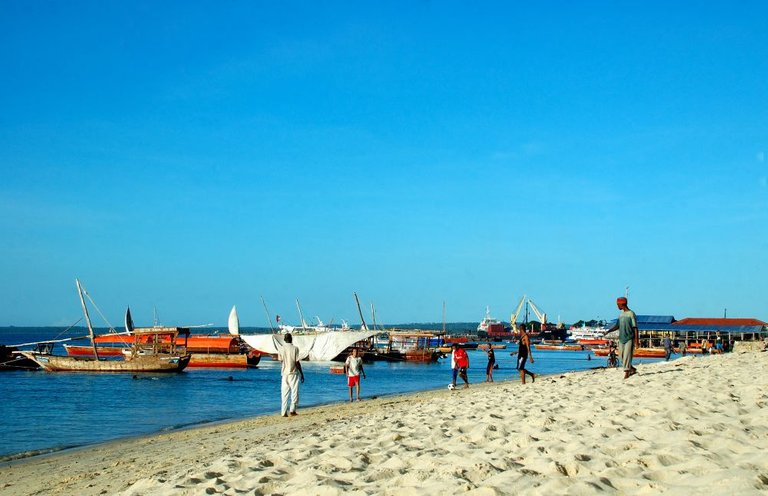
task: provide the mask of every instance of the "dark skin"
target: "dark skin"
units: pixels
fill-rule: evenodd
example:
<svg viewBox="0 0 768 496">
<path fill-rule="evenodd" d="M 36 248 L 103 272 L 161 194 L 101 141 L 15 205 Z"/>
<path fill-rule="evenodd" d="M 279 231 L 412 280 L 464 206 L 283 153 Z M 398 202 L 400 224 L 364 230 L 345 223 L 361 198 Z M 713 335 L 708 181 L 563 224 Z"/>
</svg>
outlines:
<svg viewBox="0 0 768 496">
<path fill-rule="evenodd" d="M 530 345 L 530 337 L 525 327 L 522 324 L 519 328 L 519 332 L 521 335 L 520 344 L 526 346 L 528 350 L 528 356 L 532 364 L 534 363 L 534 359 L 532 355 L 532 348 Z M 531 376 L 532 380 L 535 381 L 535 374 L 532 373 L 523 368 L 520 371 L 520 375 L 522 383 L 523 384 L 527 383 L 525 378 L 526 374 Z"/>
<path fill-rule="evenodd" d="M 617 308 L 621 311 L 629 311 L 628 303 L 623 300 L 617 300 Z M 633 340 L 636 348 L 639 347 L 639 333 L 637 327 L 632 327 L 633 336 Z M 625 371 L 624 380 L 638 372 L 633 366 L 629 371 Z M 618 320 L 617 323 L 607 332 L 616 331 L 619 327 Z"/>
</svg>

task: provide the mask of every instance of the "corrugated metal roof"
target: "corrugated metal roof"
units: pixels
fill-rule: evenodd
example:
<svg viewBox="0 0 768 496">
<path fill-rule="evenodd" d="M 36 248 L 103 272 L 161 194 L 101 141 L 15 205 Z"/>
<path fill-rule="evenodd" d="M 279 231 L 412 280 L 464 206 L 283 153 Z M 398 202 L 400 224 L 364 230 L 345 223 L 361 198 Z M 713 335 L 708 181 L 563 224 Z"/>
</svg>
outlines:
<svg viewBox="0 0 768 496">
<path fill-rule="evenodd" d="M 670 324 L 676 321 L 673 316 L 651 315 L 638 315 L 636 316 L 638 324 L 652 324 Z"/>
<path fill-rule="evenodd" d="M 751 318 L 685 318 L 674 323 L 677 325 L 693 325 L 716 326 L 760 326 L 767 325 L 766 322 Z"/>
<path fill-rule="evenodd" d="M 643 324 L 660 324 L 670 324 L 676 321 L 673 316 L 649 315 L 636 315 L 636 319 L 640 327 Z M 609 328 L 617 322 L 617 319 L 613 319 L 613 320 L 609 322 Z"/>
</svg>

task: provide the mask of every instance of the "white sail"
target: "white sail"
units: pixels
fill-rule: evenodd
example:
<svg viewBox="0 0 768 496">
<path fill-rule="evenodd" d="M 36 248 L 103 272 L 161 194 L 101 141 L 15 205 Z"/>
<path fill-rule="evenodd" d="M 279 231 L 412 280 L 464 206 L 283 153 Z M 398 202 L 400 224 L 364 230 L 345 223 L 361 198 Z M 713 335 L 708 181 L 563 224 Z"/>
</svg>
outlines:
<svg viewBox="0 0 768 496">
<path fill-rule="evenodd" d="M 233 335 L 239 335 L 239 320 L 236 309 L 236 305 L 233 305 L 229 317 L 228 321 L 228 325 L 229 333 Z"/>
<path fill-rule="evenodd" d="M 299 350 L 299 359 L 307 359 L 311 361 L 330 361 L 351 345 L 374 336 L 377 332 L 369 331 L 331 331 L 315 334 L 293 334 L 293 343 Z M 284 335 L 263 334 L 243 335 L 240 337 L 251 347 L 263 353 L 274 355 L 283 344 Z"/>
</svg>

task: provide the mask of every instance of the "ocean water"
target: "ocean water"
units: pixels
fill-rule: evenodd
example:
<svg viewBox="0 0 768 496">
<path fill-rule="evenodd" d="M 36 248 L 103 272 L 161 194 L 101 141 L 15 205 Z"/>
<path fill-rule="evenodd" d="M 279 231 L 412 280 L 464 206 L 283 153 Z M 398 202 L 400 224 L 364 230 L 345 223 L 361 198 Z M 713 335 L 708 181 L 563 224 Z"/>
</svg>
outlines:
<svg viewBox="0 0 768 496">
<path fill-rule="evenodd" d="M 129 374 L 49 373 L 41 371 L 0 371 L 0 432 L 5 433 L 0 448 L 0 461 L 19 456 L 26 456 L 117 439 L 221 421 L 264 415 L 278 415 L 280 407 L 280 363 L 264 357 L 256 369 L 188 369 L 179 374 L 144 374 L 135 379 Z M 364 365 L 368 378 L 362 381 L 362 398 L 443 388 L 451 381 L 450 358 L 431 364 L 378 362 Z M 306 380 L 300 390 L 300 407 L 348 401 L 348 391 L 345 376 L 330 373 L 330 363 L 302 362 Z M 535 363 L 528 365 L 529 370 L 542 375 L 587 369 L 605 365 L 605 359 L 592 356 L 588 361 L 589 352 L 534 351 Z M 14 344 L 53 338 L 60 331 L 49 328 L 0 328 L 0 344 Z M 510 354 L 517 346 L 509 344 L 507 350 L 495 350 L 499 368 L 493 372 L 495 381 L 519 380 L 514 358 Z M 470 362 L 469 383 L 484 382 L 487 359 L 484 351 L 469 351 Z M 69 333 L 82 336 L 82 328 Z M 642 358 L 639 363 L 656 361 Z"/>
</svg>

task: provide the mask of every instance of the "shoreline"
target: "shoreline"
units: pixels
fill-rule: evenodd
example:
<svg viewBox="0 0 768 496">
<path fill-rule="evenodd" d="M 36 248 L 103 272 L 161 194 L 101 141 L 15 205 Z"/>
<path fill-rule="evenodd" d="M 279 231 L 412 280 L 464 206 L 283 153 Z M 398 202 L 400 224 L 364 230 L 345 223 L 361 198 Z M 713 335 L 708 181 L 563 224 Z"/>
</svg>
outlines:
<svg viewBox="0 0 768 496">
<path fill-rule="evenodd" d="M 298 409 L 299 416 L 288 419 L 269 415 L 205 425 L 76 448 L 0 464 L 0 495 L 67 494 L 198 494 L 245 491 L 266 494 L 303 492 L 333 494 L 354 490 L 362 494 L 396 494 L 455 493 L 475 490 L 482 494 L 527 492 L 537 494 L 606 492 L 610 494 L 656 493 L 687 494 L 699 487 L 713 494 L 761 494 L 768 490 L 768 463 L 762 454 L 768 447 L 768 427 L 764 421 L 768 400 L 768 353 L 749 352 L 638 365 L 639 374 L 623 381 L 620 369 L 595 369 L 542 376 L 522 387 L 519 380 L 472 384 L 469 389 L 441 389 Z"/>
</svg>

